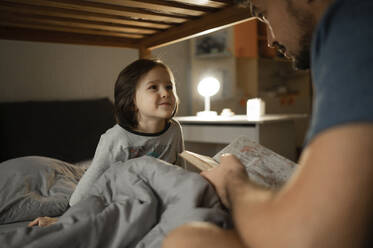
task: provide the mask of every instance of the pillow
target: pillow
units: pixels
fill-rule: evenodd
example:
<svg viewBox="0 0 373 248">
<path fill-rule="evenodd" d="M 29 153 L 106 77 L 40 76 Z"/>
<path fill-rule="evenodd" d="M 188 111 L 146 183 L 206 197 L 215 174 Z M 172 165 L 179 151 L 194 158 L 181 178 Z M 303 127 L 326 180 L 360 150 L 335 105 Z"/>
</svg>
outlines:
<svg viewBox="0 0 373 248">
<path fill-rule="evenodd" d="M 58 216 L 63 214 L 67 209 L 70 196 L 74 190 L 80 178 L 83 174 L 85 169 L 59 160 L 46 157 L 34 156 L 22 157 L 9 160 L 0 163 L 0 224 L 22 221 L 28 221 L 40 216 Z"/>
</svg>

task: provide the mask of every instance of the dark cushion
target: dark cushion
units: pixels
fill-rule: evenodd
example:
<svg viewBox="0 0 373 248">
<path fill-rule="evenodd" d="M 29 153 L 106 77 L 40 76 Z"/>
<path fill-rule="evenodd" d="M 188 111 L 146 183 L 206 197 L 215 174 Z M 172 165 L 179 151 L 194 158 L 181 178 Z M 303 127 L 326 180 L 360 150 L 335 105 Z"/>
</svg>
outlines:
<svg viewBox="0 0 373 248">
<path fill-rule="evenodd" d="M 114 125 L 114 109 L 111 100 L 104 99 L 64 101 L 37 101 L 4 103 L 0 103 L 0 140 L 1 144 L 0 155 L 0 162 L 9 159 L 24 156 L 32 156 L 34 155 L 52 157 L 73 163 L 89 159 L 93 157 L 97 145 L 101 134 Z"/>
</svg>

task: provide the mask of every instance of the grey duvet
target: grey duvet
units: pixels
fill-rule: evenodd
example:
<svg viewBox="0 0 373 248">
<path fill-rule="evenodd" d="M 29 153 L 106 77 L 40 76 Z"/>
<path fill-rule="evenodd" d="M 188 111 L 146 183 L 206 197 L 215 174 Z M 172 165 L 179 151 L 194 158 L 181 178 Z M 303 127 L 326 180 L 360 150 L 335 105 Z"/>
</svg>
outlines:
<svg viewBox="0 0 373 248">
<path fill-rule="evenodd" d="M 0 241 L 1 247 L 90 247 L 103 247 L 107 248 L 116 247 L 160 247 L 165 235 L 173 229 L 189 221 L 206 221 L 227 228 L 231 227 L 230 215 L 223 209 L 212 187 L 200 175 L 190 172 L 157 159 L 147 156 L 130 160 L 125 163 L 116 163 L 102 175 L 86 197 L 77 204 L 70 208 L 62 215 L 57 223 L 48 227 L 20 228 L 0 234 Z"/>
</svg>

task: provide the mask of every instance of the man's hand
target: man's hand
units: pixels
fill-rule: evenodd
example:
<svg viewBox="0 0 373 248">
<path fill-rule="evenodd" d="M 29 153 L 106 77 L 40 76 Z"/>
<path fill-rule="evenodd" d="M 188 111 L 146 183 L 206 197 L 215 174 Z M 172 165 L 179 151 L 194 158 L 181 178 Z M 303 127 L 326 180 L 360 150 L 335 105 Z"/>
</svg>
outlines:
<svg viewBox="0 0 373 248">
<path fill-rule="evenodd" d="M 222 154 L 220 161 L 220 165 L 217 167 L 200 173 L 203 177 L 209 181 L 214 187 L 222 202 L 227 208 L 230 208 L 230 203 L 228 193 L 227 194 L 228 189 L 228 185 L 230 182 L 243 181 L 248 181 L 247 173 L 244 167 L 238 159 L 234 155 L 230 154 Z"/>
<path fill-rule="evenodd" d="M 39 217 L 34 220 L 28 224 L 28 227 L 34 226 L 38 225 L 37 226 L 43 227 L 48 226 L 54 224 L 58 221 L 58 218 L 54 218 L 45 216 L 46 217 Z"/>
</svg>

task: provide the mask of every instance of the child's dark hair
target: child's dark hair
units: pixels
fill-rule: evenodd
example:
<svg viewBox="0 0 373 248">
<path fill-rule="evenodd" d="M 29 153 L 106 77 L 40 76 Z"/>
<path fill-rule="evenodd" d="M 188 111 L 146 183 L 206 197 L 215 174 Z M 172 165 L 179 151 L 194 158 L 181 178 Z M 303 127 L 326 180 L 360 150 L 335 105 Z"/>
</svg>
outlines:
<svg viewBox="0 0 373 248">
<path fill-rule="evenodd" d="M 172 82 L 174 83 L 173 75 L 171 71 L 168 66 L 161 61 L 157 59 L 140 59 L 135 61 L 123 69 L 120 73 L 116 81 L 115 86 L 114 92 L 115 108 L 115 116 L 118 123 L 123 127 L 136 128 L 138 124 L 137 115 L 137 109 L 134 103 L 136 90 L 140 78 L 157 66 L 165 68 L 169 72 Z M 176 101 L 176 105 L 174 113 L 173 112 L 172 117 L 174 116 L 177 110 L 178 106 L 178 98 L 175 93 Z"/>
</svg>

